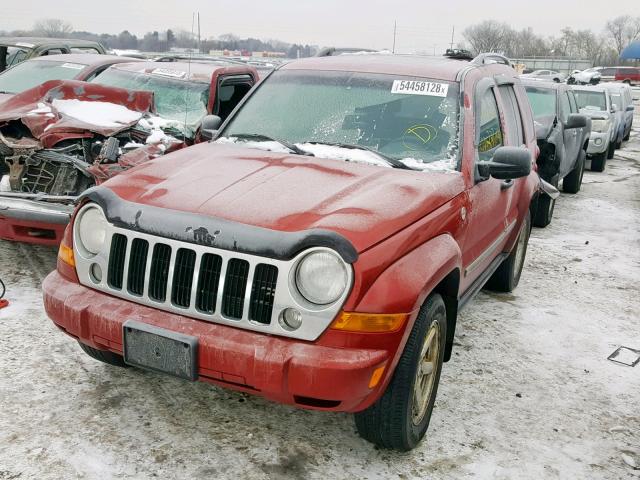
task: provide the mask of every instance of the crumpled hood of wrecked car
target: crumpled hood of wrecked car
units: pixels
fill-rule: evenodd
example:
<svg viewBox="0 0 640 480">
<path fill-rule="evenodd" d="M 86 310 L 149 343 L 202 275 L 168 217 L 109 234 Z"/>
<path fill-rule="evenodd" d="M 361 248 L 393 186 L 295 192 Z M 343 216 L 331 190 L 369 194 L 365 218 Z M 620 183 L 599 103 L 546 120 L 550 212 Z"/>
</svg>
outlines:
<svg viewBox="0 0 640 480">
<path fill-rule="evenodd" d="M 280 231 L 300 231 L 316 228 L 334 231 L 349 239 L 357 250 L 361 251 L 399 231 L 464 191 L 463 177 L 457 172 L 442 173 L 401 170 L 341 161 L 268 152 L 231 145 L 201 144 L 153 160 L 114 178 L 104 184 L 122 198 L 132 202 L 174 210 L 191 212 Z"/>
</svg>

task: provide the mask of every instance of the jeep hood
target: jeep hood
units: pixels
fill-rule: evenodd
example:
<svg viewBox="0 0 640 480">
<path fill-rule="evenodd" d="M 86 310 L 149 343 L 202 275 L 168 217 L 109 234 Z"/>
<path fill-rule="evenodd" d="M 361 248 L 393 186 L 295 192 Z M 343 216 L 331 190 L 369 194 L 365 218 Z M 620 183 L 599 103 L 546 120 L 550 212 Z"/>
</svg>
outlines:
<svg viewBox="0 0 640 480">
<path fill-rule="evenodd" d="M 141 204 L 204 215 L 279 231 L 295 232 L 311 229 L 323 229 L 333 231 L 346 237 L 359 252 L 381 241 L 426 215 L 464 191 L 464 181 L 460 173 L 419 172 L 270 152 L 229 145 L 208 144 L 195 146 L 155 159 L 114 178 L 104 184 L 122 199 Z"/>
</svg>

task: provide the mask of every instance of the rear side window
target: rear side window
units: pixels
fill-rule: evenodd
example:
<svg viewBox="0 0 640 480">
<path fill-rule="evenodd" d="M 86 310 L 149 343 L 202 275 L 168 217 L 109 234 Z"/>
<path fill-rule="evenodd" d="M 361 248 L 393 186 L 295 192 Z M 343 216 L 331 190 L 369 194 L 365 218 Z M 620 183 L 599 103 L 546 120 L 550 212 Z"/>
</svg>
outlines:
<svg viewBox="0 0 640 480">
<path fill-rule="evenodd" d="M 95 54 L 99 54 L 101 53 L 97 48 L 91 47 L 71 47 L 70 49 L 71 53 L 84 53 Z"/>
<path fill-rule="evenodd" d="M 571 109 L 571 113 L 578 113 L 579 111 L 576 100 L 572 91 L 568 91 L 567 94 L 569 98 L 569 101 Z"/>
<path fill-rule="evenodd" d="M 493 90 L 489 88 L 482 97 L 479 121 L 479 140 L 478 151 L 480 161 L 486 161 L 490 160 L 497 149 L 504 145 L 503 137 L 497 104 Z"/>
<path fill-rule="evenodd" d="M 506 123 L 507 135 L 507 144 L 513 146 L 521 146 L 524 142 L 524 136 L 521 115 L 513 87 L 510 85 L 503 85 L 499 87 L 499 91 L 505 110 L 504 114 Z"/>
</svg>

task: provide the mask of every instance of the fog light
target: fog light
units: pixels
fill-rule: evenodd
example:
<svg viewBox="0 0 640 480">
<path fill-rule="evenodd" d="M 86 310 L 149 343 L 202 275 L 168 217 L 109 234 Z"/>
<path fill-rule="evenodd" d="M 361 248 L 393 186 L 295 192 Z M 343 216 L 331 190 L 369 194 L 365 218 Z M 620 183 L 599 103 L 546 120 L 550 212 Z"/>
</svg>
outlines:
<svg viewBox="0 0 640 480">
<path fill-rule="evenodd" d="M 93 282 L 98 284 L 101 283 L 102 279 L 102 271 L 100 266 L 96 263 L 95 263 L 91 265 L 90 270 L 90 276 Z"/>
<path fill-rule="evenodd" d="M 292 308 L 288 308 L 283 310 L 280 316 L 280 322 L 281 326 L 287 330 L 292 331 L 297 330 L 302 324 L 302 314 L 297 310 Z"/>
<path fill-rule="evenodd" d="M 596 139 L 595 140 L 595 145 L 598 146 L 602 145 L 602 139 L 598 138 Z"/>
</svg>

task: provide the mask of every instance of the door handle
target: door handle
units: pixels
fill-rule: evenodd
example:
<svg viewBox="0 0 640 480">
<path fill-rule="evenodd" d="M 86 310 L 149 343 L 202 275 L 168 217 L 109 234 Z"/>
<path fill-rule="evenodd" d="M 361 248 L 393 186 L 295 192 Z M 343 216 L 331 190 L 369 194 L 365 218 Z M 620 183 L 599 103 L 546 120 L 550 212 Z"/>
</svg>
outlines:
<svg viewBox="0 0 640 480">
<path fill-rule="evenodd" d="M 508 179 L 510 180 L 506 180 L 501 183 L 501 190 L 503 191 L 513 187 L 514 183 L 514 180 L 512 179 Z"/>
</svg>

